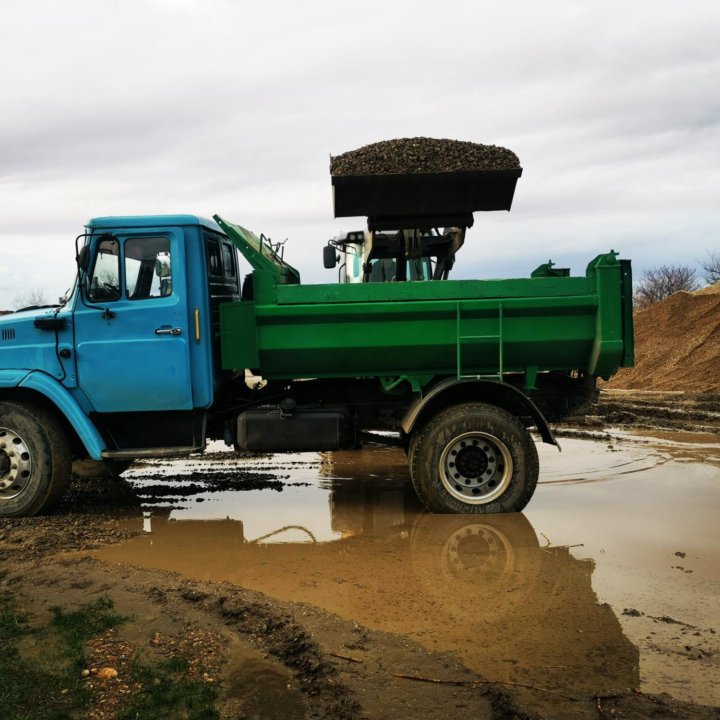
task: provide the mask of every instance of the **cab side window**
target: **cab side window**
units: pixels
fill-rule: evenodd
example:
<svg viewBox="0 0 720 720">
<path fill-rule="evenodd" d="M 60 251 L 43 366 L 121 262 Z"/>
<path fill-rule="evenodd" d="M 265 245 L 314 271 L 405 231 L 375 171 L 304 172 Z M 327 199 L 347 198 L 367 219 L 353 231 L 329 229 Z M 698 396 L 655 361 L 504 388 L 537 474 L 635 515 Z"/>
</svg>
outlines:
<svg viewBox="0 0 720 720">
<path fill-rule="evenodd" d="M 218 242 L 215 238 L 210 237 L 206 237 L 205 243 L 207 264 L 209 275 L 216 276 L 222 275 L 220 252 Z"/>
<path fill-rule="evenodd" d="M 135 300 L 166 297 L 172 294 L 172 262 L 169 239 L 165 237 L 139 237 L 126 239 L 124 247 L 125 251 L 125 287 L 126 295 L 129 300 Z"/>
<path fill-rule="evenodd" d="M 224 273 L 225 277 L 231 281 L 235 279 L 237 274 L 235 265 L 236 259 L 236 255 L 232 246 L 226 242 L 222 242 L 223 264 Z"/>
<path fill-rule="evenodd" d="M 116 238 L 102 238 L 98 244 L 94 265 L 90 277 L 90 282 L 88 292 L 88 299 L 92 302 L 104 302 L 117 300 L 121 297 L 120 282 L 119 243 Z"/>
</svg>

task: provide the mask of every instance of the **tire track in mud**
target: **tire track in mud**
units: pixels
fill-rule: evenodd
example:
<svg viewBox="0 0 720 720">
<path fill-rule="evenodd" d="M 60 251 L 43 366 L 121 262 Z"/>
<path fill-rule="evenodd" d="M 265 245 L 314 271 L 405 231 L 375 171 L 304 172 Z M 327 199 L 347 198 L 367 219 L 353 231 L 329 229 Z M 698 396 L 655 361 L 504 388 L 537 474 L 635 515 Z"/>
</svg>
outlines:
<svg viewBox="0 0 720 720">
<path fill-rule="evenodd" d="M 309 606 L 268 601 L 263 595 L 227 583 L 195 582 L 165 571 L 147 571 L 129 567 L 119 568 L 88 557 L 67 557 L 44 564 L 23 561 L 4 569 L 0 584 L 33 599 L 34 610 L 41 612 L 47 604 L 81 604 L 99 593 L 111 598 L 117 611 L 132 616 L 137 631 L 154 638 L 152 619 L 160 615 L 177 620 L 184 627 L 225 628 L 260 653 L 288 669 L 292 678 L 290 689 L 303 695 L 304 717 L 332 720 L 398 720 L 421 715 L 429 720 L 471 718 L 499 720 L 534 720 L 535 716 L 521 710 L 507 692 L 495 685 L 472 686 L 473 682 L 484 681 L 449 655 L 431 653 L 402 637 L 369 630 Z M 448 677 L 468 683 L 466 687 L 449 688 L 435 684 L 419 685 L 392 676 L 402 672 L 428 677 Z M 349 654 L 363 656 L 358 662 L 348 663 Z M 223 672 L 218 677 L 223 686 Z M 314 638 L 322 635 L 322 643 Z"/>
</svg>

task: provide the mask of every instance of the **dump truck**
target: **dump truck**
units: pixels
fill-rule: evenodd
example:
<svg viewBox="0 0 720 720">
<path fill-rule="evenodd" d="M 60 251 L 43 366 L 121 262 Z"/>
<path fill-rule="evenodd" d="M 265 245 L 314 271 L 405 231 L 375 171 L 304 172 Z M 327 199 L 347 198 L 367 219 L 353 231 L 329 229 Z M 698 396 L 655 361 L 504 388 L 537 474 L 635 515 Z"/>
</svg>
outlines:
<svg viewBox="0 0 720 720">
<path fill-rule="evenodd" d="M 406 451 L 411 482 L 423 505 L 434 512 L 489 513 L 521 511 L 533 495 L 540 471 L 533 429 L 542 442 L 558 445 L 550 425 L 594 396 L 596 378 L 606 378 L 633 361 L 631 264 L 612 251 L 594 258 L 580 277 L 546 262 L 523 279 L 445 280 L 477 210 L 509 209 L 520 171 L 333 178 L 336 217 L 367 216 L 367 237 L 357 238 L 360 271 L 359 281 L 305 285 L 276 244 L 217 215 L 211 220 L 192 215 L 100 217 L 90 220 L 76 240 L 77 277 L 74 287 L 58 306 L 25 309 L 0 318 L 0 516 L 43 513 L 64 494 L 74 461 L 91 461 L 118 475 L 135 460 L 201 453 L 209 440 L 221 440 L 238 450 L 262 452 L 327 451 L 356 448 L 369 441 L 400 444 Z M 375 259 L 394 261 L 392 282 L 370 282 Z M 238 250 L 253 270 L 243 282 Z"/>
</svg>

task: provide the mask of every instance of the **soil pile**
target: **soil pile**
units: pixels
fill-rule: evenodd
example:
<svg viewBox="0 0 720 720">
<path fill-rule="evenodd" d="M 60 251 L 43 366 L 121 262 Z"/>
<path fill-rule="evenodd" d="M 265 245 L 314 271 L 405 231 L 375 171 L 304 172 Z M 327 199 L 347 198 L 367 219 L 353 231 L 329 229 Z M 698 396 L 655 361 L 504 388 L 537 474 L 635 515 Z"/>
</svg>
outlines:
<svg viewBox="0 0 720 720">
<path fill-rule="evenodd" d="M 464 141 L 418 137 L 381 141 L 331 158 L 331 175 L 366 175 L 412 173 L 429 173 L 487 170 L 511 170 L 520 168 L 520 163 L 516 154 L 506 148 Z"/>
<path fill-rule="evenodd" d="M 690 392 L 702 392 L 720 390 L 720 283 L 692 293 L 679 292 L 648 308 L 635 313 L 635 367 L 621 370 L 607 385 L 612 388 L 646 390 L 680 390 Z"/>
</svg>

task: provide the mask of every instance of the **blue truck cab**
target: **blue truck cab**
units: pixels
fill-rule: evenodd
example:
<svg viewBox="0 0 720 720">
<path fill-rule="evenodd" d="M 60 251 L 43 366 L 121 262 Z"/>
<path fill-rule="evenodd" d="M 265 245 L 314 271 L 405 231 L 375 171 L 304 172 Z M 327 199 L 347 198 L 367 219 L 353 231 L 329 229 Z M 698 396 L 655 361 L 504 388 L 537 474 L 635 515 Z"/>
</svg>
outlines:
<svg viewBox="0 0 720 720">
<path fill-rule="evenodd" d="M 226 375 L 220 368 L 218 304 L 239 299 L 241 286 L 236 250 L 216 222 L 190 215 L 139 217 L 102 217 L 91 220 L 78 240 L 78 282 L 61 306 L 27 309 L 0 317 L 0 515 L 20 515 L 37 513 L 62 495 L 66 483 L 47 478 L 71 475 L 68 463 L 74 458 L 87 457 L 119 469 L 142 454 L 174 455 L 203 449 L 207 435 L 208 412 Z"/>
</svg>

